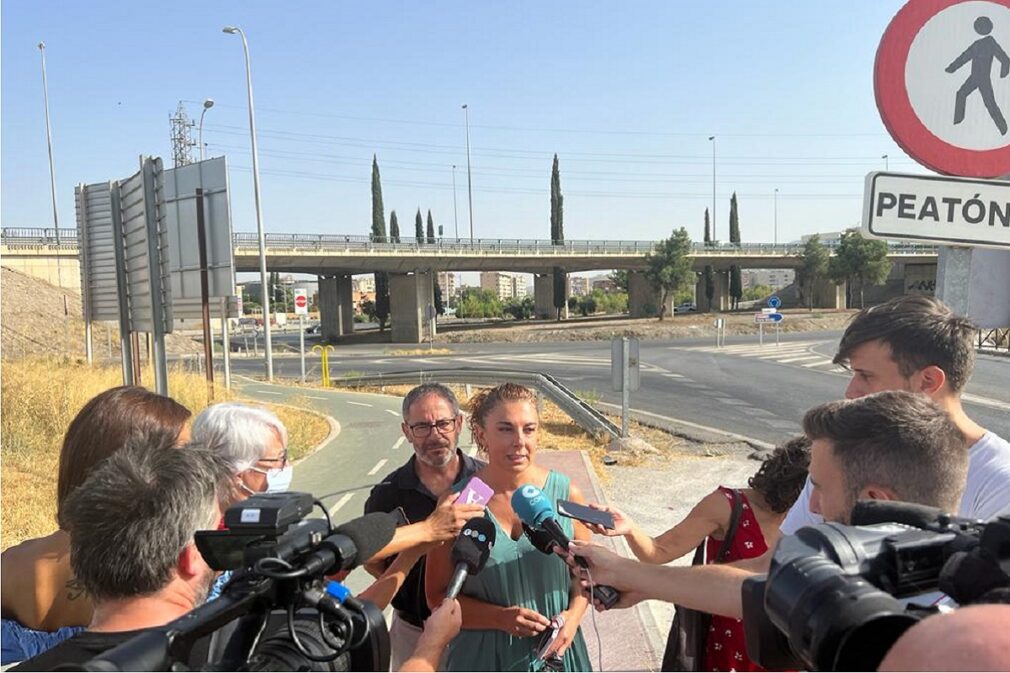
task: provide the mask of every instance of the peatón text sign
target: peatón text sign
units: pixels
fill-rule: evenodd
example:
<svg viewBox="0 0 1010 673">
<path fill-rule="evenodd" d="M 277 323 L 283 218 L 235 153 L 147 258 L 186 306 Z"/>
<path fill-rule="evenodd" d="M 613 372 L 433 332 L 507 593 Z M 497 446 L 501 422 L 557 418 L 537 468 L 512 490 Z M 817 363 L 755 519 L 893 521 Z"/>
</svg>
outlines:
<svg viewBox="0 0 1010 673">
<path fill-rule="evenodd" d="M 867 175 L 864 196 L 863 232 L 874 238 L 899 239 L 1002 248 L 1010 247 L 1010 182 L 1003 181 L 873 172 Z"/>
</svg>

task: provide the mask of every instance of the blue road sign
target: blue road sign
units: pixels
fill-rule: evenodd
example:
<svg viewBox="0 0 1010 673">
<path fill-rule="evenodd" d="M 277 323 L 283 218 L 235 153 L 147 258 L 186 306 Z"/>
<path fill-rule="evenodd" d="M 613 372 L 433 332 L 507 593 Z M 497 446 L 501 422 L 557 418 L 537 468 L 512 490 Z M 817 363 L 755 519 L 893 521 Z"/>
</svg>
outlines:
<svg viewBox="0 0 1010 673">
<path fill-rule="evenodd" d="M 778 309 L 781 305 L 781 301 L 778 296 L 772 295 L 767 301 L 768 306 L 774 309 Z"/>
<path fill-rule="evenodd" d="M 771 313 L 773 314 L 768 314 L 768 318 L 774 322 L 778 322 L 782 321 L 784 317 L 783 314 L 779 313 Z"/>
</svg>

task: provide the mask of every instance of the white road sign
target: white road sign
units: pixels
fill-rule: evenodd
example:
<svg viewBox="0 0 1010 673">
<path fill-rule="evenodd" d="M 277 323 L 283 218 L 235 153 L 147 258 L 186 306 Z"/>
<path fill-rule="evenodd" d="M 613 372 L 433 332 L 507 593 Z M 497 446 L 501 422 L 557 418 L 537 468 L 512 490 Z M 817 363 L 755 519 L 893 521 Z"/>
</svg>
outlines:
<svg viewBox="0 0 1010 673">
<path fill-rule="evenodd" d="M 1003 248 L 1010 247 L 1010 182 L 1004 181 L 873 172 L 867 175 L 864 194 L 863 231 L 872 237 Z"/>
</svg>

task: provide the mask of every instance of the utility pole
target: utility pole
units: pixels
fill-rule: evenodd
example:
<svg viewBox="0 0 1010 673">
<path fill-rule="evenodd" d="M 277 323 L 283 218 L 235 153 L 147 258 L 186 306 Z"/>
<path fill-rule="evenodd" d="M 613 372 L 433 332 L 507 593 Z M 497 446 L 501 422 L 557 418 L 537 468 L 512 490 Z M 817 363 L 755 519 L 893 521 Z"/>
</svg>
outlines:
<svg viewBox="0 0 1010 673">
<path fill-rule="evenodd" d="M 473 225 L 472 198 L 472 183 L 471 170 L 470 147 L 469 133 L 468 112 L 468 104 L 463 104 L 462 108 L 465 114 L 466 138 L 467 164 L 468 190 L 469 211 L 470 233 L 470 239 L 472 245 L 474 236 Z"/>
<path fill-rule="evenodd" d="M 191 149 L 195 144 L 191 136 L 191 131 L 196 123 L 188 118 L 184 105 L 180 100 L 174 116 L 170 116 L 171 136 L 173 151 L 173 167 L 180 167 L 193 163 Z"/>
</svg>

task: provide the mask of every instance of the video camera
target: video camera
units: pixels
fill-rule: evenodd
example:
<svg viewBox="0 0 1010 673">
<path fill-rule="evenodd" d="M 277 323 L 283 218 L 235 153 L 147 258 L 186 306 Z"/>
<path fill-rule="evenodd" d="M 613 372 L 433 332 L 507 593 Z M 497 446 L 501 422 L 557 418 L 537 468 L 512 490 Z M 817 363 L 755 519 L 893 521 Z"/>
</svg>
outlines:
<svg viewBox="0 0 1010 673">
<path fill-rule="evenodd" d="M 372 513 L 333 529 L 324 505 L 306 493 L 288 492 L 255 495 L 231 507 L 224 515 L 225 530 L 196 532 L 195 543 L 209 566 L 218 571 L 236 571 L 220 597 L 159 628 L 149 630 L 87 662 L 83 670 L 110 671 L 155 671 L 184 670 L 192 664 L 194 646 L 209 636 L 208 655 L 200 664 L 208 670 L 389 670 L 389 635 L 381 612 L 372 602 L 356 600 L 340 582 L 325 582 L 325 576 L 358 566 L 382 549 L 393 537 L 396 521 L 386 513 Z M 316 503 L 323 508 L 326 519 L 304 519 Z"/>
<path fill-rule="evenodd" d="M 767 575 L 746 580 L 743 587 L 744 628 L 749 656 L 757 664 L 770 670 L 875 670 L 896 639 L 914 623 L 940 610 L 935 606 L 919 607 L 897 600 L 939 590 L 959 604 L 1005 602 L 1010 591 L 1010 516 L 1003 516 L 988 523 L 949 516 L 933 508 L 908 503 L 858 502 L 852 513 L 853 526 L 826 523 L 804 528 L 779 540 Z"/>
</svg>

